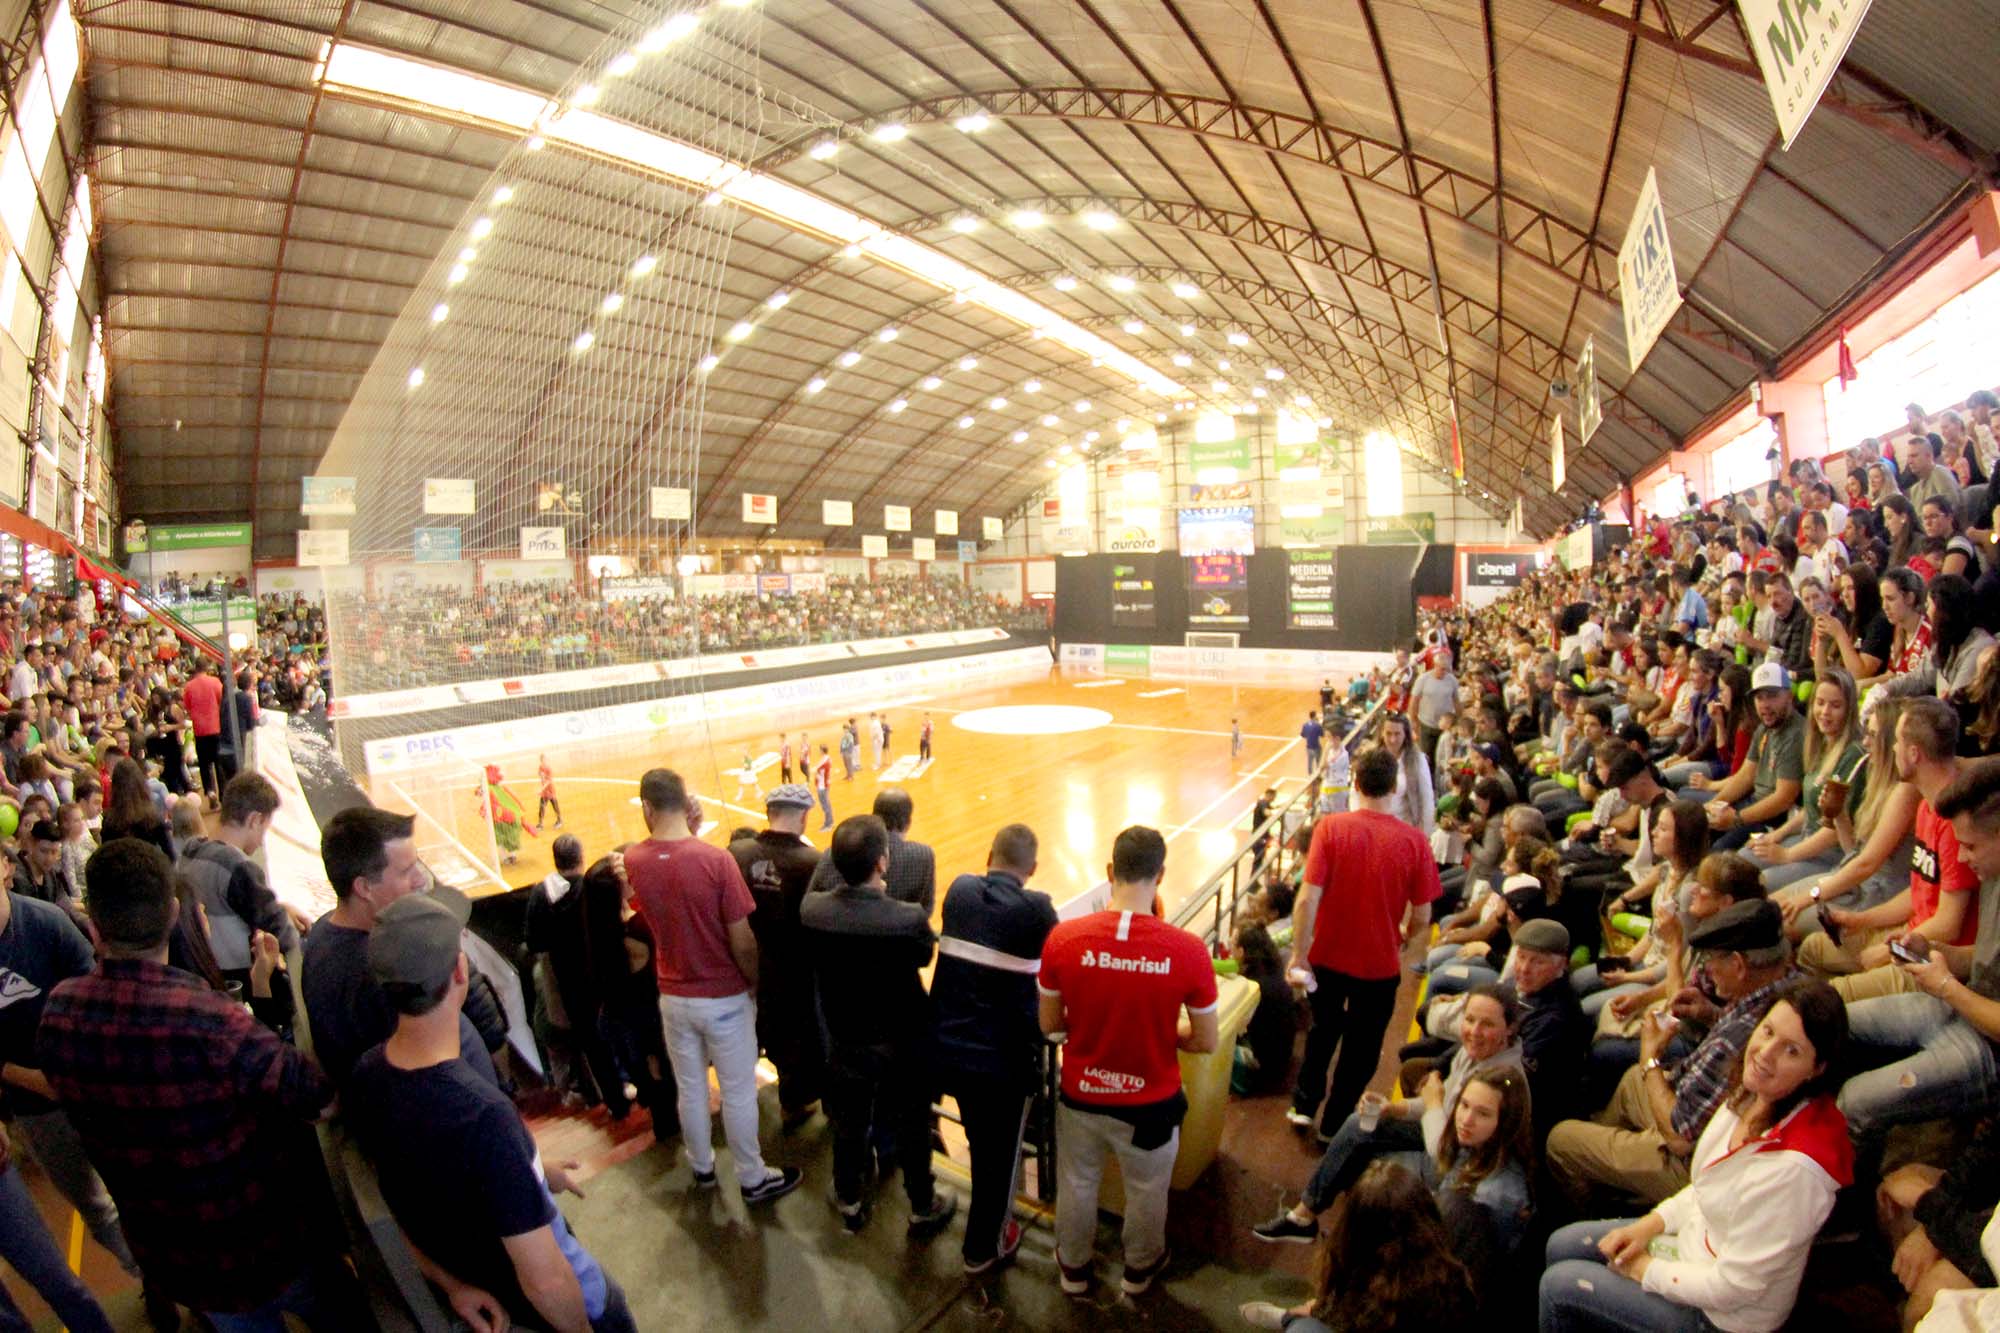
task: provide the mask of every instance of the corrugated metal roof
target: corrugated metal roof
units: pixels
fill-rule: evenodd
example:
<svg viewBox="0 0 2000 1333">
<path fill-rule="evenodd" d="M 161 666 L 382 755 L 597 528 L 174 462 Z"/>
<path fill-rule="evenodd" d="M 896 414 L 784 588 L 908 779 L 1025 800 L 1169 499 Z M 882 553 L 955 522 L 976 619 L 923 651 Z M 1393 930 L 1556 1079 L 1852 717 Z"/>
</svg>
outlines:
<svg viewBox="0 0 2000 1333">
<path fill-rule="evenodd" d="M 2000 120 L 1984 91 L 1991 16 L 1982 0 L 1876 0 L 1841 78 L 1791 152 L 1775 152 L 1772 112 L 1733 21 L 1681 38 L 1713 13 L 1714 0 L 1603 8 L 1578 0 L 1358 0 L 1352 6 L 1222 0 L 922 0 L 866 8 L 848 0 L 764 0 L 756 80 L 772 97 L 753 135 L 768 152 L 839 121 L 850 143 L 833 163 L 783 156 L 779 175 L 933 245 L 1198 386 L 1275 366 L 1357 431 L 1388 423 L 1437 461 L 1455 388 L 1474 495 L 1498 513 L 1524 490 L 1533 527 L 1552 528 L 1573 507 L 1545 491 L 1545 389 L 1594 333 L 1610 409 L 1600 437 L 1571 461 L 1575 496 L 1642 468 L 1786 348 L 1992 161 Z M 451 122 L 313 95 L 314 60 L 338 24 L 351 39 L 554 93 L 605 56 L 607 35 L 647 20 L 653 5 L 551 0 L 312 0 L 262 12 L 132 0 L 86 13 L 108 334 L 127 508 L 138 516 L 228 515 L 255 501 L 261 556 L 288 552 L 297 491 L 403 311 L 512 145 Z M 821 495 L 879 501 L 892 476 L 946 508 L 1011 502 L 1045 483 L 1049 436 L 1011 437 L 1040 414 L 1017 391 L 1030 378 L 1132 416 L 1156 407 L 1015 326 L 762 217 L 738 226 L 715 318 L 725 328 L 783 289 L 794 297 L 707 381 L 703 474 L 789 488 L 784 533 L 814 530 Z M 570 187 L 595 199 L 604 227 L 553 256 L 496 244 L 484 259 L 510 288 L 465 317 L 497 328 L 599 299 L 605 269 L 646 236 L 645 190 L 609 164 L 575 164 Z M 1647 169 L 1658 171 L 1689 306 L 1635 374 L 1626 366 L 1612 257 Z M 509 342 L 522 412 L 543 383 L 596 384 L 564 375 L 567 329 Z M 699 115 L 633 84 L 615 89 L 605 109 L 672 133 Z M 537 408 L 626 433 L 644 426 L 645 402 L 615 397 Z M 890 319 L 909 335 L 814 396 L 803 386 Z M 860 135 L 890 116 L 914 126 L 893 150 Z M 950 120 L 976 107 L 995 118 L 985 135 L 957 134 Z M 1040 232 L 1002 225 L 1019 206 L 1052 210 Z M 1101 204 L 1122 222 L 1094 233 L 1068 217 Z M 942 382 L 894 415 L 884 405 L 933 373 Z M 964 236 L 944 224 L 970 211 L 988 224 Z M 1179 278 L 1202 289 L 1190 300 L 1163 292 Z M 1134 293 L 1107 285 L 1112 274 L 1144 277 Z M 704 530 L 733 531 L 726 505 Z M 1255 340 L 1231 358 L 1227 330 Z"/>
</svg>

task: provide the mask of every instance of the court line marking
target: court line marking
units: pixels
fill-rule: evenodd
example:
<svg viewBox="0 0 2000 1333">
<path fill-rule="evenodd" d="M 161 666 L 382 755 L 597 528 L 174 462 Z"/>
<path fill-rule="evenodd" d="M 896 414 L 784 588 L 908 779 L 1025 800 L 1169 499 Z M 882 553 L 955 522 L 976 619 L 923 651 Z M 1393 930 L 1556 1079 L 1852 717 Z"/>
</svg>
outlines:
<svg viewBox="0 0 2000 1333">
<path fill-rule="evenodd" d="M 1190 819 L 1167 834 L 1165 840 L 1169 843 L 1194 827 L 1232 796 L 1245 784 L 1263 776 L 1270 765 L 1290 752 L 1293 747 L 1301 744 L 1300 738 L 1292 738 L 1254 769 L 1228 788 Z"/>
</svg>

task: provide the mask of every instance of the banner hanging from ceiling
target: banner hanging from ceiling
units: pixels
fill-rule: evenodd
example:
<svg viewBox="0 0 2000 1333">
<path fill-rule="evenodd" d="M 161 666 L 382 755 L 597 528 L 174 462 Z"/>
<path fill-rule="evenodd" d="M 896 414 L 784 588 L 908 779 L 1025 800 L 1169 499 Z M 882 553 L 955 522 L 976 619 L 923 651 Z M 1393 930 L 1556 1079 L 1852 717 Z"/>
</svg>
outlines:
<svg viewBox="0 0 2000 1333">
<path fill-rule="evenodd" d="M 1620 290 L 1629 368 L 1635 373 L 1682 303 L 1668 230 L 1667 219 L 1659 193 L 1656 169 L 1649 168 L 1635 211 L 1618 254 Z"/>
<path fill-rule="evenodd" d="M 1737 7 L 1771 99 L 1785 150 L 1789 149 L 1827 87 L 1868 11 L 1870 0 L 1737 0 Z"/>
</svg>

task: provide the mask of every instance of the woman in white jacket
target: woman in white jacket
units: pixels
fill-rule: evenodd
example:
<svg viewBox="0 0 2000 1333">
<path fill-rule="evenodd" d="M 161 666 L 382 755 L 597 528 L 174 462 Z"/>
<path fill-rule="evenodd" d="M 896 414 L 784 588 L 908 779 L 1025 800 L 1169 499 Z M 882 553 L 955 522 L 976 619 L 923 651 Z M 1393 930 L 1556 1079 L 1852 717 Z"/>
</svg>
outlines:
<svg viewBox="0 0 2000 1333">
<path fill-rule="evenodd" d="M 1407 716 L 1399 713 L 1385 713 L 1379 726 L 1378 740 L 1398 764 L 1398 782 L 1388 811 L 1429 838 L 1436 825 L 1436 799 L 1429 761 L 1414 743 L 1412 725 Z"/>
<path fill-rule="evenodd" d="M 1823 981 L 1798 983 L 1776 1002 L 1747 1043 L 1730 1095 L 1698 1139 L 1691 1167 L 1691 1183 L 1640 1220 L 1579 1222 L 1554 1233 L 1540 1287 L 1540 1329 L 1545 1333 L 1618 1330 L 1624 1333 L 1768 1332 L 1783 1326 L 1792 1309 L 1814 1237 L 1832 1209 L 1837 1189 L 1851 1183 L 1853 1156 L 1845 1121 L 1835 1103 L 1840 1052 L 1848 1034 L 1845 1006 Z"/>
</svg>

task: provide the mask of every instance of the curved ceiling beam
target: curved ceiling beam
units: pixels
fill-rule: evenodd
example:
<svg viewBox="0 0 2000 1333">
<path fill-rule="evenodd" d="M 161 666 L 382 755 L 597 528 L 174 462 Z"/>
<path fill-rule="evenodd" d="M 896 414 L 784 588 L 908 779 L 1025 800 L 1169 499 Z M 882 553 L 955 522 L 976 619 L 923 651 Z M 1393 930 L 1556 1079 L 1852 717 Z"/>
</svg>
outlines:
<svg viewBox="0 0 2000 1333">
<path fill-rule="evenodd" d="M 1270 250 L 1332 270 L 1349 281 L 1413 305 L 1423 305 L 1431 285 L 1425 275 L 1309 229 L 1202 205 L 1143 200 L 1047 199 L 1038 206 L 1077 213 L 1087 206 L 1101 207 L 1133 223 L 1158 225 Z M 1512 363 L 1542 382 L 1565 377 L 1570 361 L 1551 340 L 1476 298 L 1443 286 L 1445 325 L 1483 340 L 1492 339 Z M 1336 327 L 1367 340 L 1384 351 L 1417 365 L 1419 348 L 1436 353 L 1439 349 L 1407 336 L 1402 329 L 1311 296 L 1321 316 Z M 1603 395 L 1629 405 L 1632 414 L 1668 443 L 1678 443 L 1678 435 L 1625 398 L 1621 389 Z M 1170 282 L 1195 270 L 1160 265 L 1120 266 L 1116 271 L 1130 275 L 1144 270 L 1161 275 L 1155 281 Z M 912 220 L 912 232 L 948 225 L 950 219 L 941 215 Z M 1696 415 L 1703 409 L 1668 386 L 1661 386 Z M 1730 386 L 1717 376 L 1718 391 Z M 1239 281 L 1223 275 L 1225 284 Z"/>
</svg>

